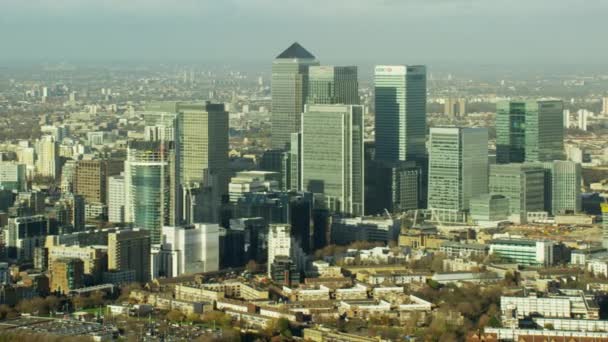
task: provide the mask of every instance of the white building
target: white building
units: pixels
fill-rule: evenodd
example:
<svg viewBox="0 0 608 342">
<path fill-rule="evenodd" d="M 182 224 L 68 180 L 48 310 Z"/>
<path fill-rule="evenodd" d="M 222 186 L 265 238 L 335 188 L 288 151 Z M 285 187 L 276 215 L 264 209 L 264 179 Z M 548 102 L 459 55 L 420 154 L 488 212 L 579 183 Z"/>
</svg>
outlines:
<svg viewBox="0 0 608 342">
<path fill-rule="evenodd" d="M 108 202 L 108 218 L 109 222 L 116 223 L 121 223 L 125 222 L 125 199 L 126 195 L 125 188 L 125 182 L 124 175 L 120 175 L 112 176 L 108 178 L 108 192 L 107 196 Z"/>
<path fill-rule="evenodd" d="M 219 270 L 219 225 L 207 223 L 197 223 L 191 226 L 170 227 L 166 226 L 162 228 L 162 237 L 163 243 L 157 253 L 153 253 L 152 272 L 153 276 L 157 276 L 163 274 L 168 277 L 176 277 L 183 274 L 210 272 Z"/>
<path fill-rule="evenodd" d="M 237 172 L 236 176 L 231 179 L 228 190 L 230 202 L 236 203 L 239 198 L 243 197 L 245 193 L 276 190 L 279 188 L 279 184 L 280 174 L 276 172 L 264 171 L 244 171 L 240 172 Z"/>
<path fill-rule="evenodd" d="M 291 226 L 288 224 L 274 224 L 269 227 L 268 246 L 268 258 L 267 263 L 268 275 L 271 276 L 271 266 L 277 256 L 282 256 L 291 257 L 292 255 Z"/>
<path fill-rule="evenodd" d="M 40 138 L 37 143 L 36 150 L 37 154 L 36 169 L 38 174 L 42 176 L 55 178 L 57 176 L 59 163 L 58 162 L 58 145 L 54 137 L 50 135 L 45 135 Z"/>
</svg>

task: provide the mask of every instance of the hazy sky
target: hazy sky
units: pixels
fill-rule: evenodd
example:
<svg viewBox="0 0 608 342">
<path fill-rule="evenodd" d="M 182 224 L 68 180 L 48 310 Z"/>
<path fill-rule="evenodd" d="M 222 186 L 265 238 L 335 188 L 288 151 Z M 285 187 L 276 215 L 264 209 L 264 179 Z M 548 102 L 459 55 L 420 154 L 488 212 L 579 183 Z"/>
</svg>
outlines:
<svg viewBox="0 0 608 342">
<path fill-rule="evenodd" d="M 322 62 L 435 63 L 581 63 L 601 64 L 608 61 L 608 29 L 605 22 L 608 17 L 608 0 L 0 0 L 0 60 L 99 60 L 202 61 L 268 61 L 293 41 L 298 41 L 316 55 Z"/>
</svg>

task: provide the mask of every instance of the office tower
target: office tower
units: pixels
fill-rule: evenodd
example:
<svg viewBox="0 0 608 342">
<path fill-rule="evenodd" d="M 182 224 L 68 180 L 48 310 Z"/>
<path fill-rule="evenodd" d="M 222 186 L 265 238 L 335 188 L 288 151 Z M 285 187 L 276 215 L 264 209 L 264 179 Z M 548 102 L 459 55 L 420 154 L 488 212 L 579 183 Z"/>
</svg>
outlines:
<svg viewBox="0 0 608 342">
<path fill-rule="evenodd" d="M 563 124 L 565 129 L 571 128 L 570 127 L 570 110 L 568 109 L 564 109 L 563 112 Z"/>
<path fill-rule="evenodd" d="M 426 154 L 425 144 L 426 140 L 426 66 L 409 66 L 399 65 L 397 66 L 376 66 L 374 79 L 375 93 L 375 126 L 376 160 L 391 161 L 420 160 L 425 158 Z"/>
<path fill-rule="evenodd" d="M 545 209 L 554 215 L 569 213 L 579 213 L 582 209 L 581 185 L 582 183 L 582 172 L 580 164 L 572 161 L 555 161 L 543 163 L 543 167 L 547 171 L 545 175 Z"/>
<path fill-rule="evenodd" d="M 296 133 L 300 131 L 300 115 L 303 111 L 308 91 L 309 67 L 319 65 L 319 63 L 313 55 L 296 42 L 289 47 L 276 57 L 272 64 L 272 82 L 271 86 L 272 106 L 272 130 L 271 143 L 273 149 L 284 149 L 289 145 L 290 141 L 291 133 Z"/>
<path fill-rule="evenodd" d="M 280 256 L 290 258 L 292 254 L 291 225 L 285 224 L 272 224 L 269 229 L 268 240 L 268 256 L 267 261 L 268 271 L 268 275 L 272 277 L 271 269 L 272 265 L 277 257 Z"/>
<path fill-rule="evenodd" d="M 309 73 L 308 94 L 306 104 L 359 104 L 357 66 L 309 66 Z"/>
<path fill-rule="evenodd" d="M 608 248 L 608 203 L 600 203 L 602 218 L 602 245 L 604 248 Z"/>
<path fill-rule="evenodd" d="M 259 163 L 259 169 L 265 171 L 277 172 L 280 176 L 279 183 L 279 188 L 284 191 L 297 189 L 297 182 L 294 188 L 290 187 L 293 182 L 291 179 L 291 154 L 287 151 L 276 149 L 270 149 L 263 153 Z"/>
<path fill-rule="evenodd" d="M 174 110 L 177 108 L 172 108 L 170 104 L 165 104 L 161 103 L 153 103 L 145 107 L 147 110 L 142 113 L 142 116 L 145 124 L 144 139 L 148 141 L 155 141 L 159 140 L 164 141 L 175 141 L 176 139 L 178 126 L 177 119 L 178 115 L 177 111 L 168 112 L 168 111 L 159 110 L 163 108 Z M 156 111 L 147 109 L 158 109 Z"/>
<path fill-rule="evenodd" d="M 291 226 L 291 234 L 295 244 L 301 248 L 306 253 L 312 253 L 312 232 L 314 199 L 312 193 L 303 192 L 290 198 L 289 209 L 289 222 Z"/>
<path fill-rule="evenodd" d="M 0 190 L 28 191 L 27 190 L 26 166 L 27 165 L 13 162 L 0 162 Z"/>
<path fill-rule="evenodd" d="M 83 261 L 77 258 L 61 258 L 53 261 L 50 283 L 50 291 L 53 292 L 63 294 L 67 294 L 72 290 L 80 288 L 84 286 L 83 276 L 84 274 L 84 266 Z"/>
<path fill-rule="evenodd" d="M 151 270 L 150 263 L 151 259 L 150 255 L 151 247 L 150 233 L 146 230 L 136 229 L 134 230 L 126 230 L 114 232 L 108 234 L 108 269 L 118 271 L 135 270 L 135 280 L 142 283 L 149 281 Z"/>
<path fill-rule="evenodd" d="M 563 112 L 563 105 L 561 101 L 553 100 L 539 101 L 511 102 L 505 101 L 497 103 L 496 126 L 496 135 L 497 163 L 514 163 L 558 160 L 563 158 L 564 151 L 563 142 L 564 133 Z"/>
<path fill-rule="evenodd" d="M 125 178 L 123 174 L 117 175 L 108 177 L 108 192 L 107 196 L 108 202 L 108 221 L 112 223 L 125 223 L 125 209 L 126 199 Z"/>
<path fill-rule="evenodd" d="M 232 227 L 228 228 L 219 228 L 219 252 L 220 268 L 223 269 L 233 267 L 243 267 L 247 262 L 247 258 L 245 241 L 246 235 L 244 230 L 240 229 L 236 229 Z"/>
<path fill-rule="evenodd" d="M 108 177 L 119 174 L 123 171 L 124 163 L 119 160 L 81 160 L 77 162 L 74 175 L 74 193 L 84 196 L 87 203 L 96 203 L 107 204 L 106 195 L 107 197 L 107 183 Z"/>
<path fill-rule="evenodd" d="M 158 256 L 156 269 L 161 270 L 164 275 L 168 277 L 176 277 L 183 274 L 189 274 L 207 272 L 211 272 L 219 270 L 219 234 L 220 227 L 216 224 L 196 224 L 188 226 L 166 226 L 162 228 L 163 240 L 160 253 Z"/>
<path fill-rule="evenodd" d="M 126 193 L 125 212 L 125 221 L 133 223 L 135 227 L 149 230 L 152 243 L 157 244 L 161 242 L 161 228 L 166 225 L 174 225 L 179 219 L 179 214 L 177 202 L 180 198 L 177 191 L 176 176 L 178 168 L 176 164 L 174 146 L 172 142 L 152 141 L 130 141 L 127 150 L 127 159 L 125 163 L 125 189 Z"/>
<path fill-rule="evenodd" d="M 494 194 L 482 194 L 470 199 L 470 207 L 471 219 L 478 224 L 482 225 L 485 222 L 491 223 L 492 222 L 504 221 L 508 219 L 509 215 L 509 198 L 502 195 Z"/>
<path fill-rule="evenodd" d="M 607 115 L 608 115 L 608 97 L 603 97 L 602 100 L 602 114 Z"/>
<path fill-rule="evenodd" d="M 36 169 L 38 174 L 45 177 L 50 177 L 54 179 L 58 174 L 59 169 L 58 146 L 57 142 L 53 136 L 49 135 L 43 135 L 38 141 L 36 145 L 36 155 L 37 153 Z"/>
<path fill-rule="evenodd" d="M 314 193 L 331 211 L 360 215 L 364 213 L 363 129 L 363 120 L 362 107 L 355 105 L 310 105 L 302 115 L 301 160 L 301 189 Z"/>
<path fill-rule="evenodd" d="M 529 164 L 511 163 L 513 164 L 496 164 L 490 165 L 489 190 L 490 194 L 502 195 L 509 198 L 510 215 L 512 216 L 511 220 L 516 222 L 526 223 L 528 212 L 540 212 L 545 210 L 545 172 L 541 165 Z"/>
<path fill-rule="evenodd" d="M 428 198 L 428 208 L 432 210 L 434 214 L 440 215 L 442 221 L 459 220 L 463 219 L 462 213 L 469 210 L 469 202 L 471 198 L 487 192 L 488 186 L 488 152 L 487 148 L 488 140 L 487 128 L 430 128 L 430 146 Z"/>
<path fill-rule="evenodd" d="M 50 222 L 44 215 L 36 215 L 34 216 L 17 217 L 8 219 L 8 225 L 4 228 L 3 233 L 4 242 L 8 258 L 15 259 L 19 261 L 24 261 L 33 260 L 34 249 L 44 245 L 44 241 L 50 230 Z"/>
<path fill-rule="evenodd" d="M 463 117 L 466 113 L 466 100 L 461 98 L 455 98 L 449 97 L 445 99 L 444 106 L 444 112 L 446 116 L 453 117 Z"/>
</svg>

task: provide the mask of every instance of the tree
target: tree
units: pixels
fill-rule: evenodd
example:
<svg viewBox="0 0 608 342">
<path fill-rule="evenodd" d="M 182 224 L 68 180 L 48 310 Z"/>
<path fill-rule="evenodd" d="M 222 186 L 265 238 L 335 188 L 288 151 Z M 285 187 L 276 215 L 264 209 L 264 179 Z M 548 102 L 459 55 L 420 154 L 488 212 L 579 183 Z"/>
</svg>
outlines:
<svg viewBox="0 0 608 342">
<path fill-rule="evenodd" d="M 170 310 L 166 315 L 166 319 L 174 323 L 183 321 L 185 318 L 185 317 L 183 313 L 177 310 Z"/>
</svg>

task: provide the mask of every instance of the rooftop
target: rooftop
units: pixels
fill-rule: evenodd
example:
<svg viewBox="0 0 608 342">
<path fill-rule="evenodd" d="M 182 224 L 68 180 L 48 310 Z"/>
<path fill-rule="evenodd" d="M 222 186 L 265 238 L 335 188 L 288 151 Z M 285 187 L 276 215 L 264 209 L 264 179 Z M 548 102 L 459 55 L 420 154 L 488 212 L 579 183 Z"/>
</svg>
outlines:
<svg viewBox="0 0 608 342">
<path fill-rule="evenodd" d="M 280 59 L 314 59 L 317 58 L 298 43 L 294 41 L 294 43 L 275 58 Z"/>
</svg>

